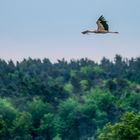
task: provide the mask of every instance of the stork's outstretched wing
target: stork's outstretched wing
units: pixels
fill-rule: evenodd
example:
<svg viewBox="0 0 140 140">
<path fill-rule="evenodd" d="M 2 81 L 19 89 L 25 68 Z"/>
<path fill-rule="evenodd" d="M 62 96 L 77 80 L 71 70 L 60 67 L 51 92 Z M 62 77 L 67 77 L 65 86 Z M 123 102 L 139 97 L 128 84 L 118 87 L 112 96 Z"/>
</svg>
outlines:
<svg viewBox="0 0 140 140">
<path fill-rule="evenodd" d="M 102 14 L 97 21 L 96 24 L 97 22 L 98 29 L 96 30 L 101 31 L 105 30 L 108 31 L 109 30 L 109 26 L 108 26 L 107 22 L 103 16 Z"/>
</svg>

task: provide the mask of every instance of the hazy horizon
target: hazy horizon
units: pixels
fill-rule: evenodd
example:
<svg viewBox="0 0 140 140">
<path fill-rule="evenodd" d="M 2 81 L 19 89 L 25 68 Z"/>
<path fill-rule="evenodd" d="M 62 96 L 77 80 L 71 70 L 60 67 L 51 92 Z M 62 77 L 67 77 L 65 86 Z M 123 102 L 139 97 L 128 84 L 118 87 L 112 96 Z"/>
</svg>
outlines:
<svg viewBox="0 0 140 140">
<path fill-rule="evenodd" d="M 0 26 L 0 58 L 7 61 L 11 59 L 14 61 L 20 61 L 26 58 L 49 58 L 52 62 L 56 62 L 58 58 L 59 59 L 65 58 L 67 60 L 73 59 L 88 58 L 98 62 L 104 57 L 111 59 L 113 59 L 117 53 L 123 57 L 131 58 L 131 57 L 139 57 L 140 46 L 139 48 L 140 40 L 140 35 L 139 37 L 140 29 L 139 27 L 140 23 L 140 8 L 139 10 L 140 1 L 136 0 L 132 2 L 133 1 L 120 0 L 116 1 L 108 0 L 107 2 L 100 0 L 75 1 L 73 0 L 69 1 L 59 0 L 61 1 L 37 0 L 23 0 L 25 1 L 12 0 L 0 1 L 0 15 L 1 19 Z M 111 31 L 117 31 L 120 33 L 116 35 L 109 34 L 107 35 L 95 35 L 97 34 L 85 35 L 81 34 L 82 31 L 88 29 L 96 29 L 96 21 L 98 17 L 103 14 L 108 22 Z"/>
</svg>

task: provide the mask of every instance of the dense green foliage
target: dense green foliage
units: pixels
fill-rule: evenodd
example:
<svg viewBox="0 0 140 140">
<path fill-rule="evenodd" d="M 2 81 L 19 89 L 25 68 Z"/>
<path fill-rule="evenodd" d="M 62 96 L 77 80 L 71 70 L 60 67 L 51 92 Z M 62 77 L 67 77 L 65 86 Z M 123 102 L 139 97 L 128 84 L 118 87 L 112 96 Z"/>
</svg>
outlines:
<svg viewBox="0 0 140 140">
<path fill-rule="evenodd" d="M 124 59 L 120 55 L 116 55 L 113 62 L 106 58 L 103 58 L 100 63 L 96 63 L 93 61 L 88 59 L 72 60 L 68 62 L 64 59 L 60 60 L 56 63 L 52 63 L 46 58 L 42 60 L 29 58 L 15 64 L 11 61 L 7 62 L 0 59 L 0 139 L 3 140 L 88 140 L 92 139 L 107 140 L 123 140 L 128 139 L 135 140 L 140 139 L 140 117 L 139 113 L 140 109 L 140 58 Z"/>
<path fill-rule="evenodd" d="M 98 137 L 99 140 L 140 140 L 140 113 L 136 114 L 127 112 L 127 113 L 124 114 L 121 119 L 122 121 L 118 123 L 117 123 L 114 125 L 107 124 L 104 128 L 102 132 Z"/>
</svg>

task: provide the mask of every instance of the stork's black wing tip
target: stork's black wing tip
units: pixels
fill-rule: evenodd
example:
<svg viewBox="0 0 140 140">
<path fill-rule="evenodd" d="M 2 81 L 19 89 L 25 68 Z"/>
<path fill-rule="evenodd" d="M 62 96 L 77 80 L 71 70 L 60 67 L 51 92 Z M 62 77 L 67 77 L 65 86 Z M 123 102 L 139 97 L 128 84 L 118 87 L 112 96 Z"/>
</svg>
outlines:
<svg viewBox="0 0 140 140">
<path fill-rule="evenodd" d="M 98 18 L 103 18 L 105 16 L 102 15 Z"/>
</svg>

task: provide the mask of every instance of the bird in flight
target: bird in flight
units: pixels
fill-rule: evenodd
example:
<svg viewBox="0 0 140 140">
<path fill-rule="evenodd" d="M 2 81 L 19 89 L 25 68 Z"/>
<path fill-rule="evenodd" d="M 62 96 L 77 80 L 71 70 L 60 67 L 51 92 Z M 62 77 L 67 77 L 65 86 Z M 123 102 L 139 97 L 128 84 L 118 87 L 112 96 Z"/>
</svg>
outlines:
<svg viewBox="0 0 140 140">
<path fill-rule="evenodd" d="M 102 34 L 109 33 L 117 33 L 119 32 L 115 32 L 109 31 L 109 27 L 107 23 L 107 22 L 103 16 L 102 14 L 96 22 L 97 26 L 97 30 L 86 30 L 82 32 L 83 34 L 94 33 Z"/>
</svg>

